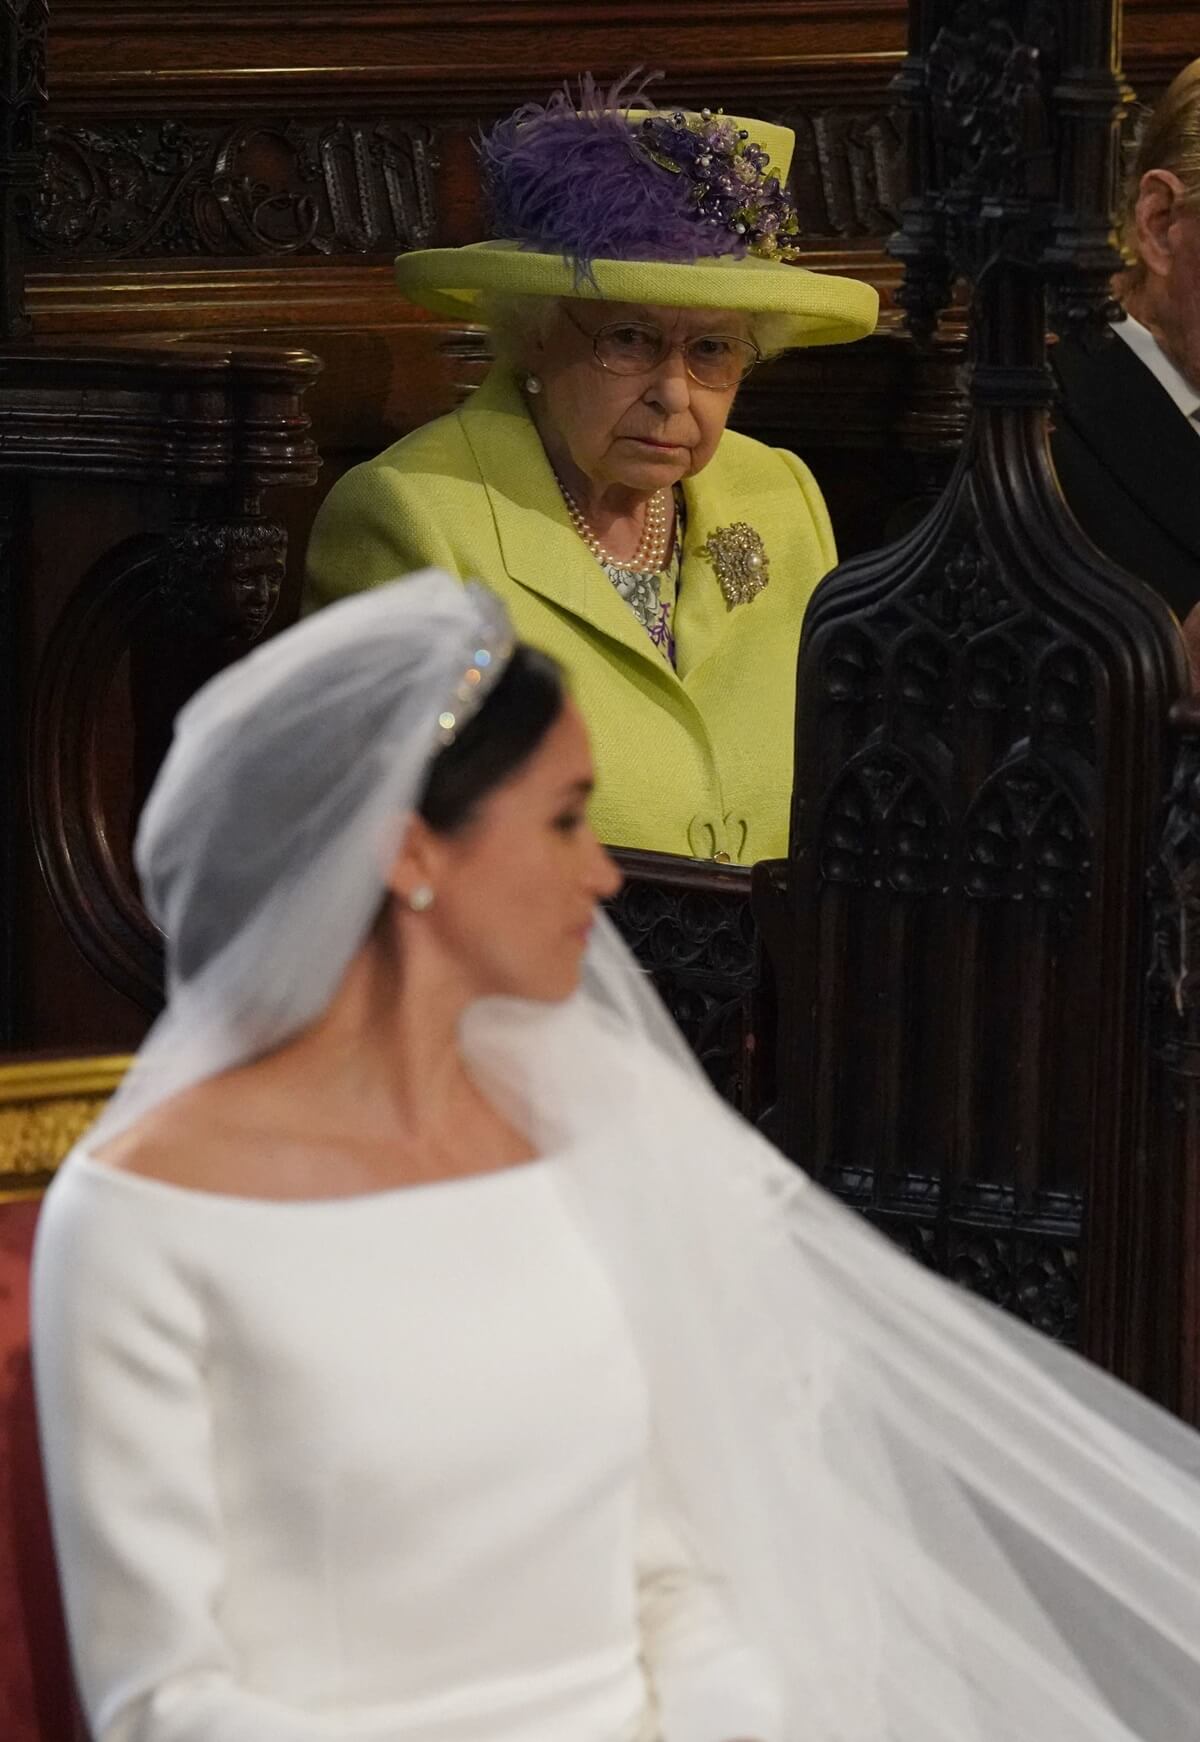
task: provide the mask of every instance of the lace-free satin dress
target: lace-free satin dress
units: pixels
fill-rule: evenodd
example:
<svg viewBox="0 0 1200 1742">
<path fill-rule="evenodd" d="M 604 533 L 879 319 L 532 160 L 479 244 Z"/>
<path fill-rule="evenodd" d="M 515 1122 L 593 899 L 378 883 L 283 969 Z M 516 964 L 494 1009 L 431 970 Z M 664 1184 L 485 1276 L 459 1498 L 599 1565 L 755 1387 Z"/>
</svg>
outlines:
<svg viewBox="0 0 1200 1742">
<path fill-rule="evenodd" d="M 562 1200 L 553 1161 L 362 1197 L 278 1203 L 201 1193 L 114 1171 L 77 1152 L 50 1191 L 39 1230 L 34 1279 L 34 1363 L 51 1506 L 77 1669 L 96 1742 L 723 1742 L 747 1736 L 774 1742 L 770 1701 L 753 1655 L 735 1636 L 712 1585 L 689 1562 L 654 1473 L 645 1383 L 615 1293 Z"/>
</svg>

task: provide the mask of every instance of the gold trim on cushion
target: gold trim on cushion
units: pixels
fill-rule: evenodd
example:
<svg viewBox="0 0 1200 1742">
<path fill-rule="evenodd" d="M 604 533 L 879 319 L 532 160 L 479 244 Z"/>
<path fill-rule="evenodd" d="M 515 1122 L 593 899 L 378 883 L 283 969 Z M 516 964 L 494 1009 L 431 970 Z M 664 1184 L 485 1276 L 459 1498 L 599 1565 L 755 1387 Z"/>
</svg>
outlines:
<svg viewBox="0 0 1200 1742">
<path fill-rule="evenodd" d="M 44 1186 L 80 1136 L 96 1118 L 128 1068 L 131 1059 L 121 1054 L 50 1060 L 25 1060 L 0 1064 L 0 1199 L 33 1195 Z"/>
</svg>

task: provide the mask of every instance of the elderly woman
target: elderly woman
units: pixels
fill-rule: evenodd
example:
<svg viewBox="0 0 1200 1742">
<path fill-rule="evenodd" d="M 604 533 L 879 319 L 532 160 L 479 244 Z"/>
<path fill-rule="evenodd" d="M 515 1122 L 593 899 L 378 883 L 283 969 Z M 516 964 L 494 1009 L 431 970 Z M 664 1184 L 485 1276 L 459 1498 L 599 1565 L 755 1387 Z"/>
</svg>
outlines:
<svg viewBox="0 0 1200 1742">
<path fill-rule="evenodd" d="M 795 664 L 801 622 L 810 593 L 837 558 L 821 492 L 801 460 L 726 430 L 739 385 L 761 358 L 789 346 L 845 342 L 873 329 L 878 298 L 868 285 L 799 269 L 797 219 L 782 194 L 793 143 L 789 131 L 721 115 L 635 111 L 601 99 L 588 82 L 580 109 L 564 94 L 502 122 L 484 142 L 482 162 L 501 241 L 404 255 L 398 282 L 414 301 L 451 318 L 488 321 L 497 339 L 498 362 L 467 407 L 416 432 L 343 478 L 331 492 L 314 529 L 309 561 L 311 599 L 318 604 L 430 563 L 487 582 L 505 601 L 521 637 L 559 659 L 591 730 L 599 780 L 592 818 L 606 843 L 744 863 L 785 851 L 792 771 Z"/>
</svg>

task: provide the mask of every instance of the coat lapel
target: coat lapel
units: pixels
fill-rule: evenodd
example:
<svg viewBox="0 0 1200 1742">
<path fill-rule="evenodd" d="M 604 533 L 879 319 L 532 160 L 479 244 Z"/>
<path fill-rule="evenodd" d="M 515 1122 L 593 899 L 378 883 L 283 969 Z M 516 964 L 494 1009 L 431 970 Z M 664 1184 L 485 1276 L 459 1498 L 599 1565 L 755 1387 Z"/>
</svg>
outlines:
<svg viewBox="0 0 1200 1742">
<path fill-rule="evenodd" d="M 684 574 L 675 620 L 677 670 L 686 687 L 690 687 L 700 670 L 718 650 L 728 635 L 745 619 L 751 607 L 744 605 L 729 609 L 712 562 L 700 553 L 710 534 L 729 523 L 743 519 L 760 530 L 764 518 L 752 493 L 731 494 L 727 481 L 722 485 L 720 451 L 708 467 L 683 485 L 687 521 L 684 550 Z"/>
<path fill-rule="evenodd" d="M 1200 560 L 1200 492 L 1197 488 L 1200 439 L 1170 397 L 1125 342 L 1113 334 L 1102 356 L 1089 352 L 1076 338 L 1064 339 L 1053 348 L 1053 361 L 1067 397 L 1055 416 L 1073 421 L 1085 441 L 1152 521 L 1156 521 L 1181 546 Z"/>
<path fill-rule="evenodd" d="M 511 579 L 577 618 L 639 658 L 656 677 L 674 686 L 679 680 L 573 528 L 540 439 L 510 375 L 495 367 L 460 414 L 464 431 L 475 456 L 492 511 L 504 567 Z"/>
</svg>

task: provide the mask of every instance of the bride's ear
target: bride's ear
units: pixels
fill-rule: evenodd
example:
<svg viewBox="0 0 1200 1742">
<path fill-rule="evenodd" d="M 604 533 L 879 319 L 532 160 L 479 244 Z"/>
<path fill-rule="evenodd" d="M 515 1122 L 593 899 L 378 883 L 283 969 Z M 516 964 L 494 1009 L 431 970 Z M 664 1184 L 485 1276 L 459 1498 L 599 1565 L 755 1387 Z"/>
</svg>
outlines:
<svg viewBox="0 0 1200 1742">
<path fill-rule="evenodd" d="M 428 900 L 428 892 L 436 888 L 436 867 L 439 859 L 436 834 L 420 816 L 413 816 L 409 822 L 401 845 L 394 858 L 385 881 L 385 888 L 405 906 L 419 912 L 433 903 Z"/>
</svg>

